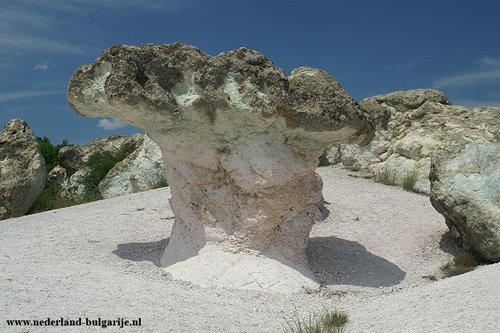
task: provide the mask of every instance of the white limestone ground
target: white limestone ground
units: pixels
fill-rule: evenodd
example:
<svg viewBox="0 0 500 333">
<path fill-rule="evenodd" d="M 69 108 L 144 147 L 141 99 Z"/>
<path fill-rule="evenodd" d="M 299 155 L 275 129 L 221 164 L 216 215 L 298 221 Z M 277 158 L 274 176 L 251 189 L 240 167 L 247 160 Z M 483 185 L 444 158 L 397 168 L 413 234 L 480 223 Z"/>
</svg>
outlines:
<svg viewBox="0 0 500 333">
<path fill-rule="evenodd" d="M 348 311 L 350 322 L 346 332 L 500 332 L 500 264 L 483 266 L 470 273 L 433 282 L 421 277 L 430 274 L 439 274 L 439 267 L 450 259 L 456 249 L 449 237 L 444 220 L 432 207 L 427 197 L 348 176 L 345 170 L 330 168 L 319 168 L 324 184 L 324 196 L 332 215 L 313 227 L 308 247 L 309 262 L 318 279 L 327 286 L 318 293 L 291 294 L 215 288 L 201 288 L 192 284 L 174 280 L 158 266 L 173 223 L 173 215 L 167 203 L 168 189 L 159 189 L 0 222 L 0 332 L 94 332 L 100 330 L 94 327 L 61 328 L 33 327 L 7 327 L 5 319 L 34 319 L 87 317 L 91 319 L 142 318 L 142 327 L 127 330 L 137 332 L 280 332 L 283 318 L 290 318 L 296 307 L 300 315 L 307 316 L 308 312 L 335 308 Z"/>
</svg>

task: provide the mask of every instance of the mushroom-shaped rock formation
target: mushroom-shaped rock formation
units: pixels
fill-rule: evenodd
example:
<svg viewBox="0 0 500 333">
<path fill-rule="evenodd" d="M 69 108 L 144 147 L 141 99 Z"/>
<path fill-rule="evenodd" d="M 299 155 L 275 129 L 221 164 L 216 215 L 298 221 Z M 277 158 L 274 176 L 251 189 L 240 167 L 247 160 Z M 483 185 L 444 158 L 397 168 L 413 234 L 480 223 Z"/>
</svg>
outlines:
<svg viewBox="0 0 500 333">
<path fill-rule="evenodd" d="M 170 204 L 176 218 L 167 247 L 160 262 L 174 278 L 194 282 L 202 286 L 214 286 L 285 291 L 313 285 L 314 276 L 306 267 L 305 250 L 310 230 L 314 222 L 325 218 L 321 179 L 315 172 L 319 157 L 329 144 L 367 142 L 373 133 L 373 125 L 366 114 L 333 78 L 323 71 L 305 67 L 297 69 L 288 77 L 267 58 L 254 50 L 242 48 L 212 57 L 191 46 L 178 43 L 169 45 L 114 46 L 104 51 L 93 64 L 80 66 L 69 83 L 68 96 L 71 105 L 78 113 L 90 117 L 111 117 L 143 129 L 161 148 L 171 192 Z"/>
</svg>

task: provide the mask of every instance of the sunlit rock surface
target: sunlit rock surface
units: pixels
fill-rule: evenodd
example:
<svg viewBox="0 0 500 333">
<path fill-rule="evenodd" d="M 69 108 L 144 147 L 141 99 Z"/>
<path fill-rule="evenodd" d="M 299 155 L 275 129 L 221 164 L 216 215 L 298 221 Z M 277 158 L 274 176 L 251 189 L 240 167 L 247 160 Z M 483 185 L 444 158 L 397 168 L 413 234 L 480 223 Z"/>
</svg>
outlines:
<svg viewBox="0 0 500 333">
<path fill-rule="evenodd" d="M 13 119 L 6 123 L 3 130 L 0 134 L 0 220 L 24 215 L 35 201 L 43 189 L 47 175 L 46 165 L 35 136 L 26 122 L 20 119 Z"/>
<path fill-rule="evenodd" d="M 444 217 L 453 237 L 457 238 L 465 250 L 473 252 L 479 258 L 499 262 L 500 258 L 500 144 L 470 144 L 452 147 L 433 157 L 430 176 L 431 186 L 431 203 Z"/>
<path fill-rule="evenodd" d="M 327 216 L 321 191 L 323 183 L 314 170 L 326 145 L 369 141 L 373 130 L 371 121 L 358 105 L 330 75 L 317 69 L 299 67 L 288 77 L 267 58 L 258 52 L 245 48 L 210 56 L 191 46 L 180 44 L 165 45 L 115 46 L 105 50 L 93 64 L 80 66 L 69 83 L 68 98 L 72 107 L 81 114 L 90 117 L 111 117 L 143 129 L 162 150 L 172 197 L 170 202 L 175 215 L 175 223 L 161 263 L 176 278 L 194 282 L 204 286 L 214 286 L 281 291 L 295 291 L 304 286 L 314 285 L 314 277 L 306 266 L 305 249 L 312 224 Z"/>
<path fill-rule="evenodd" d="M 122 161 L 117 163 L 108 173 L 104 179 L 99 184 L 99 191 L 104 198 L 109 198 L 139 192 L 164 186 L 166 186 L 165 171 L 161 151 L 159 147 L 145 134 L 142 144 Z"/>
<path fill-rule="evenodd" d="M 430 184 L 428 178 L 432 157 L 435 153 L 452 146 L 470 143 L 500 143 L 500 107 L 485 107 L 469 108 L 449 104 L 444 94 L 438 90 L 428 89 L 405 90 L 367 98 L 360 102 L 361 106 L 374 117 L 376 128 L 373 140 L 368 144 L 361 147 L 357 145 L 342 145 L 332 148 L 326 156 L 333 162 L 341 161 L 345 165 L 371 169 L 376 172 L 383 168 L 391 169 L 397 172 L 401 178 L 408 172 L 416 171 L 420 176 L 415 187 L 419 192 L 430 194 Z"/>
</svg>

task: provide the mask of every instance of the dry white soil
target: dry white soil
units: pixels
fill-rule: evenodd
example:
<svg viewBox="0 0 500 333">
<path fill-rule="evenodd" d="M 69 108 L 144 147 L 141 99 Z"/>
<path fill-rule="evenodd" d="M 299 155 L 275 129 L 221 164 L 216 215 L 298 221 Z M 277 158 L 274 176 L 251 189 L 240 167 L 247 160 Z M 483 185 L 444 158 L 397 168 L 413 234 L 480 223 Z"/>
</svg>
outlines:
<svg viewBox="0 0 500 333">
<path fill-rule="evenodd" d="M 449 261 L 458 250 L 449 236 L 443 218 L 432 207 L 427 197 L 350 176 L 346 170 L 328 167 L 317 169 L 324 181 L 324 195 L 331 213 L 329 218 L 313 227 L 308 249 L 310 265 L 317 278 L 325 287 L 318 292 L 289 294 L 223 289 L 206 289 L 180 281 L 174 281 L 158 265 L 160 256 L 166 245 L 174 217 L 168 205 L 169 189 L 165 188 L 19 218 L 0 221 L 0 332 L 75 332 L 102 331 L 100 327 L 8 327 L 6 319 L 86 318 L 95 319 L 142 318 L 142 326 L 123 328 L 125 332 L 282 332 L 282 323 L 296 310 L 304 318 L 311 312 L 337 308 L 348 312 L 350 321 L 347 332 L 500 332 L 500 264 L 481 266 L 474 271 L 460 276 L 432 281 L 422 277 L 428 275 L 440 276 L 440 266 Z M 106 331 L 123 331 L 109 326 Z"/>
</svg>

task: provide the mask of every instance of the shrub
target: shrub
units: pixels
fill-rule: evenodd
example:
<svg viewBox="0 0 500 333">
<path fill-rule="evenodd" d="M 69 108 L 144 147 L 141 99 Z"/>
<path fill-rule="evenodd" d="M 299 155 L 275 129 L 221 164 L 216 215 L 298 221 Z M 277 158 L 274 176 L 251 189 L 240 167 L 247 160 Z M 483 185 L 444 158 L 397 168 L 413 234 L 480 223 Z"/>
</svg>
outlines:
<svg viewBox="0 0 500 333">
<path fill-rule="evenodd" d="M 26 214 L 31 214 L 54 209 L 62 208 L 102 199 L 102 196 L 99 191 L 98 185 L 116 163 L 121 161 L 137 148 L 141 144 L 140 140 L 137 144 L 126 145 L 114 156 L 107 152 L 94 154 L 89 159 L 87 165 L 89 169 L 89 173 L 83 177 L 82 182 L 85 188 L 82 198 L 77 200 L 66 200 L 56 197 L 52 185 L 46 181 L 45 186 L 38 198 Z M 57 156 L 59 151 L 62 147 L 71 145 L 65 140 L 57 146 L 52 145 L 47 137 L 37 138 L 39 144 L 48 169 L 51 170 L 58 164 Z"/>
<path fill-rule="evenodd" d="M 51 184 L 47 182 L 44 188 L 38 198 L 30 208 L 26 214 L 32 214 L 46 211 L 56 209 L 67 207 L 79 204 L 85 203 L 85 200 L 66 200 L 56 197 L 53 188 Z"/>
<path fill-rule="evenodd" d="M 472 254 L 467 252 L 463 252 L 462 254 L 456 255 L 453 261 L 456 266 L 469 267 L 475 267 L 478 265 L 478 261 L 476 259 Z"/>
<path fill-rule="evenodd" d="M 62 143 L 57 145 L 53 145 L 45 135 L 44 137 L 37 137 L 36 139 L 40 147 L 41 152 L 46 164 L 48 171 L 52 170 L 58 163 L 58 153 L 61 148 L 70 145 L 66 139 L 62 141 Z"/>
<path fill-rule="evenodd" d="M 83 199 L 86 201 L 95 201 L 103 198 L 98 187 L 99 184 L 113 167 L 116 163 L 120 162 L 136 149 L 136 145 L 130 144 L 132 145 L 126 145 L 120 149 L 120 151 L 114 156 L 108 152 L 97 153 L 89 157 L 87 165 L 89 169 L 88 174 L 83 177 L 82 182 L 85 188 L 83 195 Z"/>
<path fill-rule="evenodd" d="M 152 189 L 156 189 L 168 186 L 168 183 L 164 175 L 162 175 L 162 176 L 154 185 L 153 183 Z"/>
<path fill-rule="evenodd" d="M 56 199 L 52 185 L 48 182 L 46 182 L 43 190 L 28 211 L 27 214 L 32 214 L 45 211 L 74 205 L 76 201 L 71 201 Z M 51 171 L 58 163 L 58 154 L 60 149 L 70 145 L 66 139 L 62 141 L 62 143 L 54 146 L 45 135 L 44 137 L 37 137 L 36 139 L 38 143 L 48 171 Z"/>
<path fill-rule="evenodd" d="M 441 269 L 445 277 L 450 277 L 458 275 L 472 271 L 478 264 L 477 260 L 475 259 L 473 255 L 467 252 L 463 252 L 463 253 L 456 255 L 452 261 L 442 266 Z"/>
<path fill-rule="evenodd" d="M 317 166 L 319 167 L 324 166 L 328 166 L 332 164 L 327 158 L 328 150 L 325 150 L 321 156 L 319 158 L 318 164 Z"/>
<path fill-rule="evenodd" d="M 326 332 L 343 332 L 346 324 L 348 323 L 348 314 L 337 311 L 332 311 L 334 312 L 328 312 L 324 313 L 321 317 L 321 322 Z"/>
<path fill-rule="evenodd" d="M 374 178 L 375 181 L 382 184 L 394 186 L 397 185 L 398 181 L 398 173 L 395 169 L 384 166 L 379 171 L 375 173 Z"/>
<path fill-rule="evenodd" d="M 344 166 L 344 169 L 351 170 L 349 171 L 357 172 L 361 170 L 361 167 L 359 165 L 355 164 L 352 165 Z"/>
<path fill-rule="evenodd" d="M 348 317 L 347 313 L 335 310 L 331 311 L 324 311 L 319 314 L 314 312 L 310 313 L 307 319 L 300 319 L 296 310 L 293 318 L 289 320 L 285 318 L 285 323 L 283 326 L 284 332 L 289 333 L 340 333 L 344 332 L 346 324 L 348 323 Z"/>
<path fill-rule="evenodd" d="M 402 177 L 401 182 L 402 187 L 406 190 L 410 191 L 417 192 L 417 190 L 415 186 L 420 177 L 419 171 L 415 170 L 410 170 L 405 173 Z"/>
<path fill-rule="evenodd" d="M 431 281 L 436 281 L 438 280 L 436 276 L 434 275 L 426 275 L 421 278 L 427 279 Z"/>
</svg>

